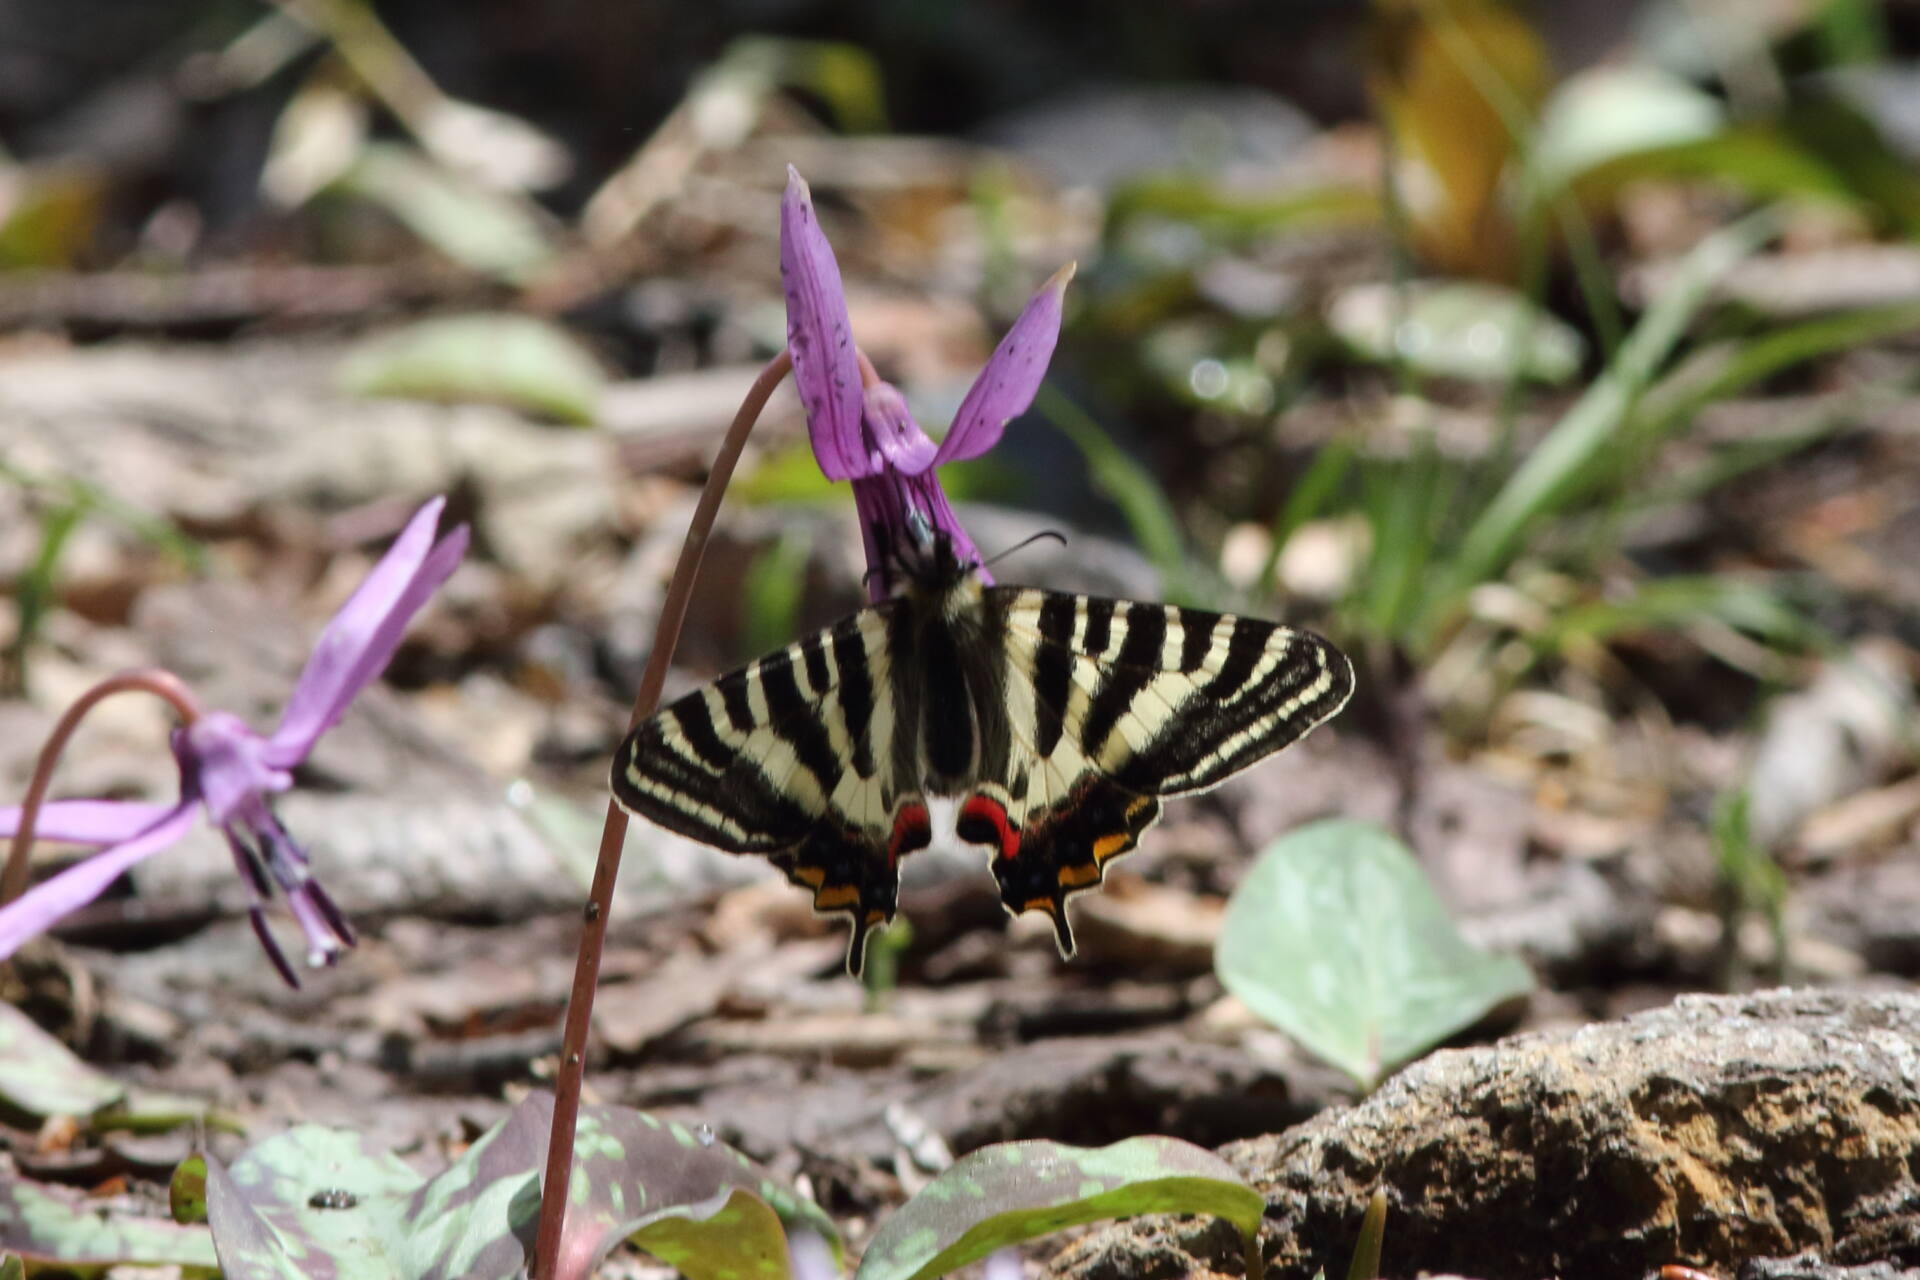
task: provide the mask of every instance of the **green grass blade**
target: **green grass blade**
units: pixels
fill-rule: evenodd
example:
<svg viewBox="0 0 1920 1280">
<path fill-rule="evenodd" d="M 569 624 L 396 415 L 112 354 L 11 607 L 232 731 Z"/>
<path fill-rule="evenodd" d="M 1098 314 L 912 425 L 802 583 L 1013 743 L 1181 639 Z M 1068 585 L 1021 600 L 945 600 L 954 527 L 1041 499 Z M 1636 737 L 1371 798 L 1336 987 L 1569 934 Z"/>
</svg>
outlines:
<svg viewBox="0 0 1920 1280">
<path fill-rule="evenodd" d="M 1179 585 L 1189 577 L 1184 537 L 1169 499 L 1151 472 L 1117 445 L 1108 433 L 1079 405 L 1051 386 L 1043 386 L 1035 402 L 1041 413 L 1076 445 L 1085 457 L 1094 486 L 1117 505 L 1139 547 L 1161 573 L 1166 594 L 1177 597 Z"/>
<path fill-rule="evenodd" d="M 1884 65 L 1893 57 L 1891 41 L 1882 5 L 1870 0 L 1827 0 L 1814 17 L 1813 28 L 1824 62 L 1830 65 Z"/>
<path fill-rule="evenodd" d="M 1418 647 L 1417 624 L 1430 603 L 1427 587 L 1448 533 L 1449 516 L 1456 508 L 1469 478 L 1458 464 L 1442 455 L 1429 433 L 1419 436 L 1410 457 L 1367 464 L 1363 473 L 1364 505 L 1372 534 L 1370 559 L 1358 591 L 1362 616 L 1373 633 Z"/>
<path fill-rule="evenodd" d="M 808 563 L 812 552 L 812 537 L 802 532 L 788 530 L 755 555 L 745 575 L 742 590 L 744 610 L 742 625 L 744 651 L 755 655 L 775 651 L 794 640 L 805 593 Z"/>
<path fill-rule="evenodd" d="M 1371 1196 L 1364 1214 L 1347 1275 L 1347 1280 L 1377 1280 L 1380 1274 L 1388 1200 L 1385 1187 L 1377 1187 Z"/>
<path fill-rule="evenodd" d="M 1693 622 L 1713 620 L 1776 646 L 1802 649 L 1819 647 L 1822 636 L 1806 616 L 1764 583 L 1726 576 L 1684 576 L 1657 579 L 1643 584 L 1624 598 L 1593 602 L 1567 611 L 1535 641 L 1544 650 L 1558 650 L 1574 639 L 1603 642 L 1621 634 L 1682 628 Z"/>
<path fill-rule="evenodd" d="M 1274 589 L 1280 557 L 1288 541 L 1305 524 L 1323 512 L 1350 472 L 1356 459 L 1356 450 L 1349 441 L 1337 440 L 1322 448 L 1297 482 L 1271 528 L 1269 550 L 1257 579 L 1258 589 L 1262 596 L 1270 596 Z"/>
<path fill-rule="evenodd" d="M 1764 210 L 1712 235 L 1688 254 L 1671 286 L 1642 316 L 1608 368 L 1524 462 L 1470 526 L 1431 601 L 1424 627 L 1429 628 L 1472 586 L 1501 574 L 1537 520 L 1567 505 L 1607 468 L 1612 448 L 1637 401 L 1707 299 L 1713 284 L 1734 264 L 1753 253 L 1773 235 L 1778 219 Z"/>
<path fill-rule="evenodd" d="M 1663 382 L 1647 392 L 1647 403 L 1656 409 L 1635 432 L 1657 439 L 1678 430 L 1706 405 L 1734 395 L 1763 380 L 1814 358 L 1920 332 L 1920 303 L 1908 302 L 1851 311 L 1817 318 L 1764 334 L 1743 344 L 1710 375 L 1681 389 Z"/>
<path fill-rule="evenodd" d="M 1841 433 L 1883 408 L 1899 405 L 1912 396 L 1916 380 L 1912 373 L 1873 382 L 1841 395 L 1821 398 L 1817 403 L 1785 419 L 1768 432 L 1720 445 L 1701 463 L 1679 470 L 1667 470 L 1624 500 L 1611 517 L 1621 525 L 1647 510 L 1688 500 Z"/>
<path fill-rule="evenodd" d="M 40 545 L 33 563 L 19 581 L 16 594 L 17 622 L 16 634 L 7 652 L 7 676 L 12 693 L 21 694 L 27 690 L 29 654 L 38 638 L 40 628 L 55 597 L 55 583 L 60 558 L 71 535 L 87 514 L 88 507 L 84 499 L 77 499 L 48 510 L 42 515 Z"/>
<path fill-rule="evenodd" d="M 64 474 L 42 475 L 27 471 L 0 459 L 0 479 L 27 489 L 48 489 L 64 494 L 69 501 L 80 504 L 118 524 L 192 574 L 202 574 L 206 568 L 206 552 L 198 542 L 180 532 L 164 519 L 121 500 L 91 483 Z"/>
</svg>

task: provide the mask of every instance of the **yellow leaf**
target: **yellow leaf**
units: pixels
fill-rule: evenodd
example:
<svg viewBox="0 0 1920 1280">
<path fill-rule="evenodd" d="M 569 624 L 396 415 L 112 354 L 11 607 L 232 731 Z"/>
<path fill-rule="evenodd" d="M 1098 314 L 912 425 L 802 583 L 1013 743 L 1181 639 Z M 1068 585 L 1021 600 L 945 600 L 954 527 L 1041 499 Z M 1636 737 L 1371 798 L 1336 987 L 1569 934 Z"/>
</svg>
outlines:
<svg viewBox="0 0 1920 1280">
<path fill-rule="evenodd" d="M 1503 199 L 1503 183 L 1518 149 L 1514 130 L 1528 130 L 1550 83 L 1549 56 L 1527 20 L 1499 0 L 1375 0 L 1367 57 L 1369 89 L 1393 142 L 1394 175 L 1406 209 L 1411 246 L 1431 265 L 1444 271 L 1510 281 L 1517 273 L 1518 255 L 1510 211 Z"/>
</svg>

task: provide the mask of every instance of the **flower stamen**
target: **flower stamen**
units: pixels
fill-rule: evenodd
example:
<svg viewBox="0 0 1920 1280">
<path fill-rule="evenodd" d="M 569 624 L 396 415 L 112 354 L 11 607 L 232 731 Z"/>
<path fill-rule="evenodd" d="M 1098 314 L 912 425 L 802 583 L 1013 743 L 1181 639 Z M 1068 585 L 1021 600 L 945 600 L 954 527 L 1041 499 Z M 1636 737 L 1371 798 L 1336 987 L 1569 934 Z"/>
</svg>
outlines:
<svg viewBox="0 0 1920 1280">
<path fill-rule="evenodd" d="M 249 920 L 257 939 L 280 975 L 290 988 L 298 989 L 301 985 L 296 973 L 267 924 L 263 907 L 257 903 L 248 908 Z"/>
</svg>

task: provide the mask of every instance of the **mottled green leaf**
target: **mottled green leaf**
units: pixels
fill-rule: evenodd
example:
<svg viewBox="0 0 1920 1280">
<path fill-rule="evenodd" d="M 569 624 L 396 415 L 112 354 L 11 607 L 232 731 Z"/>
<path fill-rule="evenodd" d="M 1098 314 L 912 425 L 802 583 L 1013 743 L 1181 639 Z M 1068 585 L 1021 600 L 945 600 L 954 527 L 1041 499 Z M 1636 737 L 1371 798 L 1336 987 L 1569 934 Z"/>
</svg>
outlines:
<svg viewBox="0 0 1920 1280">
<path fill-rule="evenodd" d="M 1302 827 L 1267 847 L 1230 900 L 1216 949 L 1215 967 L 1225 987 L 1256 1012 L 1369 1088 L 1383 1073 L 1471 1023 L 1502 1000 L 1527 992 L 1533 984 L 1529 970 L 1515 957 L 1483 953 L 1461 938 L 1413 855 L 1388 833 L 1362 823 L 1336 819 Z"/>
<path fill-rule="evenodd" d="M 0 1255 L 0 1280 L 25 1280 L 26 1274 L 23 1261 L 18 1254 L 6 1253 Z"/>
<path fill-rule="evenodd" d="M 623 1107 L 583 1107 L 578 1126 L 574 1199 L 564 1251 L 575 1248 L 574 1240 L 592 1231 L 590 1257 L 595 1261 L 624 1236 L 652 1252 L 654 1241 L 673 1249 L 677 1240 L 696 1239 L 726 1250 L 703 1257 L 701 1275 L 787 1276 L 785 1247 L 769 1249 L 765 1216 L 739 1204 L 739 1190 L 759 1198 L 787 1225 L 809 1228 L 840 1247 L 832 1221 L 811 1201 L 800 1198 L 743 1155 L 703 1132 Z M 522 1146 L 544 1160 L 552 1098 L 543 1094 L 530 1097 L 517 1114 L 532 1117 L 532 1139 Z M 720 1224 L 737 1226 L 739 1231 L 699 1231 L 669 1223 L 667 1218 L 705 1219 L 718 1208 Z M 585 1276 L 589 1266 L 568 1274 Z"/>
<path fill-rule="evenodd" d="M 177 1266 L 188 1280 L 212 1276 L 218 1271 L 213 1244 L 206 1228 L 159 1220 L 116 1216 L 72 1191 L 15 1179 L 0 1184 L 0 1250 L 20 1255 L 30 1273 L 47 1272 L 91 1278 L 119 1265 Z"/>
<path fill-rule="evenodd" d="M 706 1205 L 680 1206 L 654 1214 L 641 1226 L 629 1225 L 616 1234 L 624 1234 L 634 1245 L 677 1269 L 688 1280 L 744 1280 L 751 1277 L 784 1280 L 790 1275 L 785 1235 L 780 1218 L 769 1205 L 751 1191 L 738 1188 L 718 1195 Z"/>
<path fill-rule="evenodd" d="M 876 1235 L 861 1262 L 855 1280 L 931 1280 L 1003 1247 L 1088 1222 L 1151 1213 L 1209 1214 L 1233 1222 L 1246 1241 L 1250 1276 L 1257 1280 L 1259 1261 L 1255 1240 L 1265 1203 L 1224 1161 L 1202 1149 L 1171 1138 L 1141 1136 L 1101 1148 L 1079 1148 L 1042 1140 L 988 1146 L 959 1160 L 895 1213 Z"/>
<path fill-rule="evenodd" d="M 592 356 L 563 329 L 538 317 L 513 313 L 484 313 L 428 319 L 366 341 L 347 356 L 340 373 L 345 388 L 358 395 L 399 397 L 451 403 L 476 402 L 503 404 L 533 415 L 582 425 L 594 422 L 605 377 Z"/>
<path fill-rule="evenodd" d="M 1580 333 L 1513 290 L 1492 284 L 1461 282 L 1367 283 L 1346 288 L 1329 305 L 1328 322 L 1333 331 L 1363 357 L 1377 361 L 1403 361 L 1407 367 L 1425 375 L 1481 382 L 1501 382 L 1517 375 L 1550 384 L 1564 383 L 1578 372 L 1586 347 Z"/>
<path fill-rule="evenodd" d="M 380 1151 L 372 1139 L 343 1130 L 305 1124 L 253 1147 L 228 1170 L 212 1159 L 204 1161 L 208 1218 L 227 1280 L 378 1280 L 412 1274 L 402 1268 L 401 1257 L 408 1242 L 402 1221 L 405 1198 L 423 1179 L 391 1153 Z"/>
<path fill-rule="evenodd" d="M 125 1087 L 86 1064 L 13 1005 L 0 1004 L 0 1100 L 15 1110 L 37 1118 L 53 1115 L 86 1116 L 125 1097 Z"/>
<path fill-rule="evenodd" d="M 254 1147 L 228 1171 L 208 1160 L 204 1173 L 209 1218 L 228 1280 L 416 1280 L 432 1276 L 506 1280 L 524 1268 L 533 1242 L 553 1099 L 533 1094 L 442 1173 L 426 1179 L 366 1139 L 345 1131 L 305 1125 Z M 572 1199 L 561 1253 L 563 1278 L 584 1277 L 623 1237 L 673 1263 L 697 1280 L 759 1277 L 786 1280 L 782 1220 L 833 1236 L 831 1225 L 817 1207 L 795 1196 L 739 1153 L 683 1127 L 622 1107 L 583 1107 L 577 1129 Z"/>
<path fill-rule="evenodd" d="M 36 1119 L 52 1115 L 88 1117 L 92 1131 L 121 1130 L 144 1133 L 160 1132 L 187 1124 L 209 1124 L 235 1132 L 241 1128 L 236 1117 L 210 1108 L 203 1100 L 130 1089 L 85 1063 L 15 1007 L 0 1004 L 0 1109 Z"/>
</svg>

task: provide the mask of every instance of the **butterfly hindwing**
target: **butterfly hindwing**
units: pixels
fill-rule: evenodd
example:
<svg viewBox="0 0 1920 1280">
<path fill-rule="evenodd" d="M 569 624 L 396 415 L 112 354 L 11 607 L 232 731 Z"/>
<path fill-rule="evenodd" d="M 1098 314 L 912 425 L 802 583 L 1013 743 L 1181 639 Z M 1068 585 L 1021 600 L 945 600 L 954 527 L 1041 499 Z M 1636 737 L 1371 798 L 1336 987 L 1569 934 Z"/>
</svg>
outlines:
<svg viewBox="0 0 1920 1280">
<path fill-rule="evenodd" d="M 1316 635 L 1266 621 L 1169 606 L 1010 587 L 987 592 L 986 610 L 1005 619 L 1005 705 L 1016 746 L 1006 764 L 1006 779 L 985 778 L 962 802 L 957 833 L 962 839 L 989 845 L 1004 904 L 1012 911 L 1041 910 L 1050 916 L 1063 954 L 1074 950 L 1065 900 L 1102 882 L 1106 862 L 1131 849 L 1160 813 L 1159 796 L 1204 790 L 1300 737 L 1340 708 L 1352 690 L 1352 669 L 1343 654 Z"/>
<path fill-rule="evenodd" d="M 1134 848 L 1141 834 L 1158 820 L 1162 809 L 1158 798 L 1130 792 L 1097 773 L 1087 772 L 1059 801 L 1037 810 L 1028 809 L 1018 827 L 989 787 L 982 787 L 962 803 L 957 833 L 963 841 L 988 844 L 994 854 L 991 865 L 1005 905 L 1013 914 L 1039 910 L 1050 918 L 1061 954 L 1071 957 L 1075 948 L 1066 906 L 1069 895 L 1099 886 L 1103 879 L 1105 862 Z"/>
<path fill-rule="evenodd" d="M 857 976 L 862 968 L 868 931 L 891 922 L 896 912 L 899 885 L 898 858 L 928 845 L 932 833 L 925 803 L 916 799 L 903 803 L 884 843 L 876 845 L 871 833 L 826 820 L 817 825 L 796 847 L 773 854 L 770 860 L 795 884 L 811 890 L 816 913 L 846 915 L 852 925 L 846 961 L 848 971 Z"/>
<path fill-rule="evenodd" d="M 615 757 L 611 786 L 623 807 L 671 830 L 727 851 L 766 855 L 796 884 L 812 890 L 816 911 L 847 915 L 853 924 L 848 963 L 857 972 L 869 928 L 892 919 L 897 903 L 899 857 L 929 843 L 930 825 L 916 779 L 902 776 L 893 748 L 895 716 L 889 631 L 894 602 L 861 612 L 680 698 L 637 727 Z"/>
</svg>

